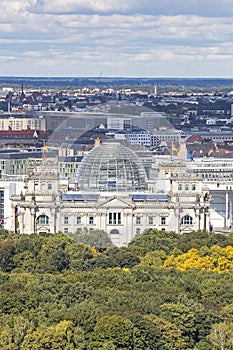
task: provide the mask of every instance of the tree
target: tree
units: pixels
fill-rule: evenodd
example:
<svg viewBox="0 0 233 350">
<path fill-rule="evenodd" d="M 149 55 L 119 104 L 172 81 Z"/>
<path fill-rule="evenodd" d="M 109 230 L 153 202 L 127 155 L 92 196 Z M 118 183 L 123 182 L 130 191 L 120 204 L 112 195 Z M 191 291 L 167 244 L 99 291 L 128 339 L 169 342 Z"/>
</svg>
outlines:
<svg viewBox="0 0 233 350">
<path fill-rule="evenodd" d="M 47 238 L 37 234 L 33 234 L 29 235 L 21 234 L 23 235 L 16 235 L 15 238 L 15 255 L 13 259 L 15 264 L 16 268 L 31 272 L 35 271 L 36 267 L 37 267 L 38 255 L 41 249 L 41 247 L 43 243 Z"/>
<path fill-rule="evenodd" d="M 11 237 L 9 236 L 12 236 L 12 232 L 9 231 L 3 228 L 0 228 L 0 240 L 6 239 Z"/>
<path fill-rule="evenodd" d="M 133 330 L 134 328 L 132 323 L 129 319 L 116 315 L 111 316 L 104 316 L 99 319 L 94 329 L 93 336 L 92 334 L 93 342 L 90 344 L 89 349 L 94 349 L 99 342 L 104 343 L 111 341 L 117 348 L 125 349 L 125 350 L 129 349 L 133 349 Z"/>
<path fill-rule="evenodd" d="M 185 252 L 192 248 L 199 249 L 204 246 L 209 247 L 216 245 L 223 247 L 229 246 L 233 246 L 233 235 L 229 235 L 219 234 L 212 232 L 205 231 L 198 230 L 200 231 L 194 231 L 189 233 L 185 233 L 181 235 L 180 234 L 179 240 L 177 246 L 177 248 Z"/>
<path fill-rule="evenodd" d="M 14 267 L 14 263 L 13 258 L 15 253 L 15 249 L 14 242 L 12 241 L 4 240 L 0 242 L 0 268 L 2 271 L 7 272 L 11 271 Z"/>
<path fill-rule="evenodd" d="M 22 345 L 22 350 L 42 350 L 46 349 L 53 350 L 80 350 L 84 348 L 84 344 L 85 342 L 84 338 L 84 334 L 80 327 L 76 328 L 73 325 L 71 321 L 63 320 L 56 325 L 45 328 L 39 328 L 26 336 Z"/>
<path fill-rule="evenodd" d="M 160 231 L 152 229 L 147 230 L 143 235 L 137 237 L 130 243 L 129 244 L 129 249 L 133 249 L 134 251 L 135 247 L 138 251 L 141 251 L 141 254 L 145 255 L 146 253 L 151 252 L 157 250 L 162 250 L 166 252 L 167 254 L 171 252 L 177 243 L 179 239 L 179 235 L 173 232 L 168 232 Z"/>
<path fill-rule="evenodd" d="M 33 324 L 23 317 L 21 316 L 13 316 L 13 317 L 9 315 L 3 317 L 4 326 L 1 327 L 0 332 L 0 345 L 1 349 L 18 350 L 20 349 L 26 335 L 30 333 L 33 329 Z"/>
<path fill-rule="evenodd" d="M 175 324 L 181 332 L 181 334 L 184 339 L 191 349 L 193 347 L 195 343 L 196 329 L 196 322 L 194 313 L 186 306 L 180 303 L 178 304 L 168 303 L 166 303 L 161 305 L 160 310 L 161 308 L 160 316 L 173 324 Z"/>
<path fill-rule="evenodd" d="M 102 251 L 107 248 L 113 246 L 113 244 L 110 238 L 107 233 L 103 230 L 94 230 L 90 231 L 86 230 L 77 230 L 76 233 L 69 233 L 68 235 L 75 240 L 81 243 L 94 247 L 99 251 Z"/>
<path fill-rule="evenodd" d="M 159 317 L 154 315 L 150 315 L 130 314 L 129 317 L 134 325 L 133 350 L 145 350 L 143 349 L 151 350 L 179 350 L 186 349 L 187 345 L 181 335 L 181 331 L 173 324 Z"/>
<path fill-rule="evenodd" d="M 66 270 L 75 265 L 78 260 L 87 259 L 93 256 L 92 255 L 91 248 L 80 243 L 76 242 L 67 236 L 61 233 L 58 233 L 53 235 L 49 235 L 44 241 L 38 256 L 39 263 L 38 266 L 38 270 L 50 272 L 58 271 L 60 272 Z"/>
<path fill-rule="evenodd" d="M 51 254 L 50 261 L 51 265 L 55 267 L 56 270 L 60 272 L 69 268 L 69 257 L 65 250 L 60 247 L 58 249 Z"/>
<path fill-rule="evenodd" d="M 166 259 L 164 263 L 164 267 L 175 267 L 182 271 L 187 269 L 194 268 L 204 269 L 208 270 L 213 269 L 213 264 L 209 256 L 200 257 L 197 249 L 192 248 L 190 250 L 183 254 L 176 256 L 172 254 Z"/>
<path fill-rule="evenodd" d="M 116 247 L 112 247 L 114 248 L 108 248 L 104 254 L 108 257 L 109 263 L 109 267 L 132 268 L 130 267 L 132 267 L 136 265 L 140 262 L 140 258 L 134 253 L 130 251 L 125 248 L 120 249 Z"/>
<path fill-rule="evenodd" d="M 167 256 L 164 250 L 154 250 L 156 251 L 146 253 L 146 255 L 141 258 L 140 265 L 143 266 L 149 266 L 155 268 L 161 268 L 166 257 Z"/>
<path fill-rule="evenodd" d="M 73 303 L 73 305 L 69 310 L 69 317 L 73 322 L 75 324 L 79 326 L 83 329 L 86 334 L 90 335 L 93 331 L 96 324 L 98 318 L 102 316 L 102 308 L 101 310 L 102 305 L 100 305 L 97 299 L 96 303 L 92 300 L 88 299 L 80 303 Z"/>
<path fill-rule="evenodd" d="M 230 326 L 224 323 L 220 323 L 218 324 L 214 324 L 208 337 L 209 340 L 216 349 L 225 350 L 223 349 L 228 349 L 232 348 L 233 344 L 233 331 L 232 326 Z"/>
</svg>

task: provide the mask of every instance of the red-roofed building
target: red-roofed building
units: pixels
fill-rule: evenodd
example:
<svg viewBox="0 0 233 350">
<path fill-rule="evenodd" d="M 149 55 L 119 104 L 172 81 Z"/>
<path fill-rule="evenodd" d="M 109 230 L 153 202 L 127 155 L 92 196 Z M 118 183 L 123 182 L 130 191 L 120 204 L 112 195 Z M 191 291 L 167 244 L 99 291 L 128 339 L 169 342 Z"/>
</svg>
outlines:
<svg viewBox="0 0 233 350">
<path fill-rule="evenodd" d="M 24 147 L 34 147 L 36 146 L 41 147 L 48 139 L 50 135 L 44 131 L 42 130 L 2 130 L 4 131 L 0 131 L 0 147 L 4 147 L 9 146 L 17 147 L 20 145 Z"/>
<path fill-rule="evenodd" d="M 187 144 L 188 143 L 195 143 L 200 142 L 204 139 L 200 136 L 198 135 L 192 135 L 190 136 L 186 139 Z"/>
<path fill-rule="evenodd" d="M 48 139 L 48 133 L 42 130 L 0 130 L 0 138 L 35 138 Z"/>
</svg>

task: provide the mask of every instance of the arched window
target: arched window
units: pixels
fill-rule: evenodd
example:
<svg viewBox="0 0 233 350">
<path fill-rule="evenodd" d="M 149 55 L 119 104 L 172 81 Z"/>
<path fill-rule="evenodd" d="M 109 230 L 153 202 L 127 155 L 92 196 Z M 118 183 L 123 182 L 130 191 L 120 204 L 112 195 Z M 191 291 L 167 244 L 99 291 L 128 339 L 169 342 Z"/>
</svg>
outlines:
<svg viewBox="0 0 233 350">
<path fill-rule="evenodd" d="M 178 186 L 178 190 L 182 190 L 182 184 L 179 184 Z"/>
<path fill-rule="evenodd" d="M 114 229 L 110 231 L 111 232 L 109 233 L 114 235 L 115 234 L 119 234 L 119 231 L 116 229 Z"/>
<path fill-rule="evenodd" d="M 48 190 L 51 190 L 52 188 L 52 184 L 50 183 L 48 183 Z"/>
<path fill-rule="evenodd" d="M 192 184 L 192 190 L 195 191 L 196 189 L 196 185 L 194 184 Z"/>
<path fill-rule="evenodd" d="M 41 216 L 37 217 L 36 223 L 39 224 L 45 224 L 45 225 L 49 224 L 49 217 L 46 215 L 39 215 Z"/>
<path fill-rule="evenodd" d="M 188 191 L 189 189 L 189 185 L 187 183 L 185 186 L 185 191 Z"/>
<path fill-rule="evenodd" d="M 186 225 L 191 225 L 193 222 L 193 218 L 191 216 L 187 215 L 186 215 L 182 218 L 181 223 L 181 224 Z"/>
</svg>

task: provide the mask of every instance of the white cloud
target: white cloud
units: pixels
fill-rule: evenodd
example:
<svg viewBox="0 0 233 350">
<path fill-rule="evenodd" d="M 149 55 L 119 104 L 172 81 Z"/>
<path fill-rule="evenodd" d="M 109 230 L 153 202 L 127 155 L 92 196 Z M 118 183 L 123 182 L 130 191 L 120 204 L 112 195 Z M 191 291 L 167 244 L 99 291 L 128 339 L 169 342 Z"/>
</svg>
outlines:
<svg viewBox="0 0 233 350">
<path fill-rule="evenodd" d="M 151 59 L 151 55 L 147 53 L 143 53 L 135 55 L 134 54 L 131 58 L 131 61 L 147 61 Z"/>
<path fill-rule="evenodd" d="M 61 0 L 37 0 L 35 4 L 31 8 L 31 10 L 36 12 L 51 13 L 104 13 L 102 14 L 111 13 L 123 13 L 127 12 L 133 8 L 135 2 L 132 0 L 116 0 L 118 1 L 112 0 L 65 0 L 67 1 Z"/>
<path fill-rule="evenodd" d="M 37 0 L 36 3 L 31 6 L 31 11 L 46 13 L 68 13 L 91 14 L 95 13 L 98 14 L 108 14 L 117 13 L 134 15 L 139 13 L 157 15 L 171 15 L 173 16 L 179 14 L 183 15 L 214 16 L 228 16 L 233 14 L 233 4 L 231 0 L 174 0 L 154 1 L 150 0 L 78 0 Z"/>
<path fill-rule="evenodd" d="M 231 15 L 233 6 L 233 0 L 212 0 L 210 5 L 210 0 L 202 1 L 202 8 L 199 0 L 172 0 L 164 0 L 163 2 L 147 0 L 53 0 L 0 0 L 1 9 L 0 16 L 0 44 L 4 45 L 4 52 L 0 53 L 0 74 L 5 75 L 7 58 L 9 56 L 9 66 L 12 73 L 18 71 L 21 75 L 21 68 L 25 73 L 30 67 L 32 76 L 34 71 L 40 70 L 42 75 L 56 74 L 72 74 L 89 75 L 98 67 L 103 66 L 108 68 L 105 74 L 116 75 L 122 74 L 133 75 L 136 71 L 137 75 L 144 75 L 151 68 L 153 72 L 173 72 L 172 64 L 179 73 L 179 61 L 184 68 L 190 65 L 192 72 L 208 69 L 207 63 L 213 73 L 212 64 L 224 66 L 220 68 L 233 76 L 233 71 L 229 62 L 232 58 L 233 44 L 233 23 Z M 218 10 L 222 17 L 210 17 Z M 228 7 L 228 17 L 225 15 Z"/>
</svg>

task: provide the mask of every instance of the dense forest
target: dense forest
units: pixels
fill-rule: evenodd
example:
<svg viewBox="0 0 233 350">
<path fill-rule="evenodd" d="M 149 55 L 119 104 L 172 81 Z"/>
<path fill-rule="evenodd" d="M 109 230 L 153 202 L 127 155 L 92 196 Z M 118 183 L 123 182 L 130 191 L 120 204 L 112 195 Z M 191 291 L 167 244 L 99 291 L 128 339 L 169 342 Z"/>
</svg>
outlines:
<svg viewBox="0 0 233 350">
<path fill-rule="evenodd" d="M 148 350 L 152 349 L 167 350 L 192 350 L 233 349 L 233 235 L 228 236 L 206 232 L 196 232 L 180 235 L 170 232 L 151 230 L 138 237 L 126 247 L 120 248 L 113 246 L 104 232 L 80 232 L 70 235 L 59 233 L 52 235 L 13 235 L 4 230 L 0 232 L 0 280 L 1 285 L 0 302 L 0 350 L 38 350 L 42 349 L 59 350 L 92 350 L 103 349 L 107 350 L 122 349 Z"/>
</svg>

